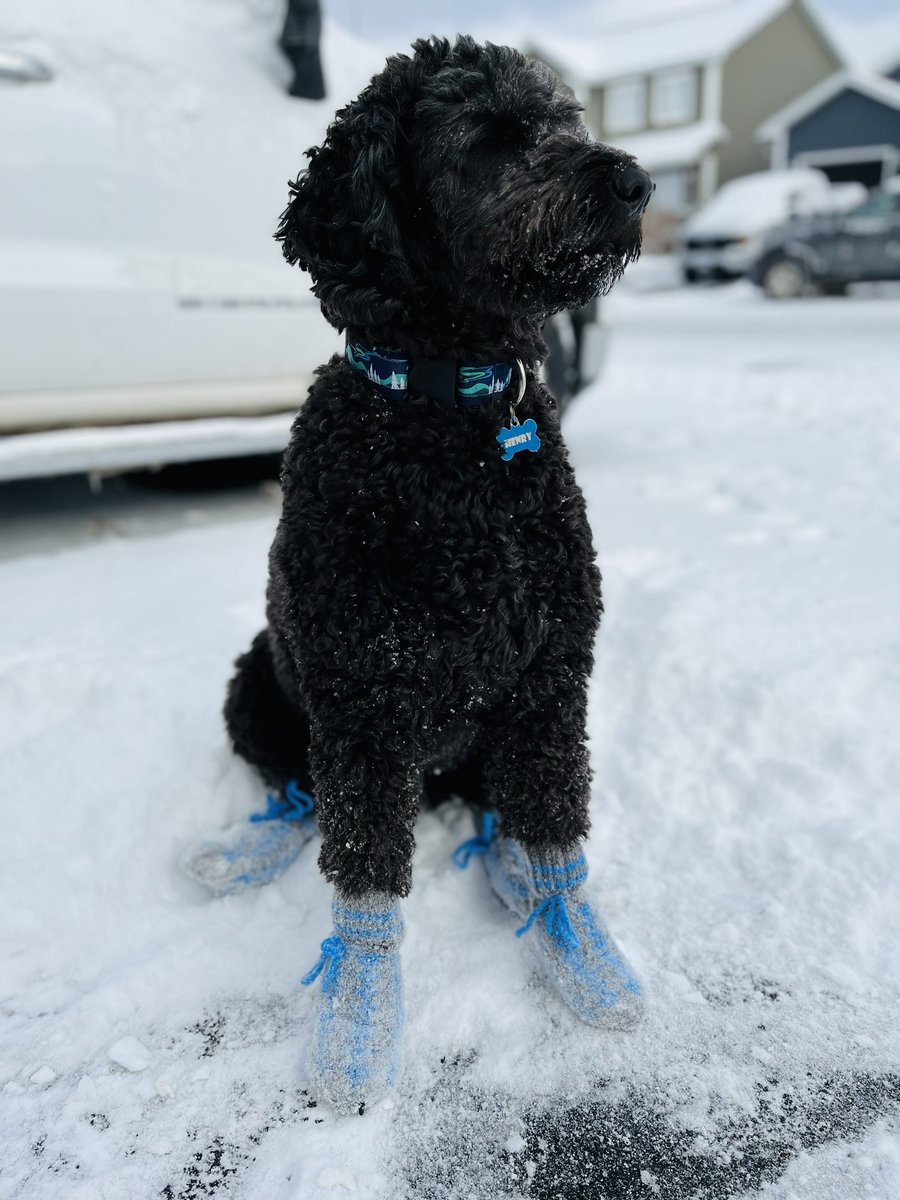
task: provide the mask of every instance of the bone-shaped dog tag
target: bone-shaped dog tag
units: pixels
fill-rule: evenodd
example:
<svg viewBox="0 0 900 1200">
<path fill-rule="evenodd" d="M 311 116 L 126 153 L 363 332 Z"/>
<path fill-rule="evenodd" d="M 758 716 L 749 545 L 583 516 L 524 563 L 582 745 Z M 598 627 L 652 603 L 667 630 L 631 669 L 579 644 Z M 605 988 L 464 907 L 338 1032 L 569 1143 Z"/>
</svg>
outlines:
<svg viewBox="0 0 900 1200">
<path fill-rule="evenodd" d="M 531 417 L 521 423 L 511 420 L 509 429 L 502 428 L 497 435 L 497 440 L 503 450 L 502 461 L 509 461 L 520 451 L 528 450 L 535 453 L 540 449 L 541 441 L 538 435 L 536 422 Z"/>
</svg>

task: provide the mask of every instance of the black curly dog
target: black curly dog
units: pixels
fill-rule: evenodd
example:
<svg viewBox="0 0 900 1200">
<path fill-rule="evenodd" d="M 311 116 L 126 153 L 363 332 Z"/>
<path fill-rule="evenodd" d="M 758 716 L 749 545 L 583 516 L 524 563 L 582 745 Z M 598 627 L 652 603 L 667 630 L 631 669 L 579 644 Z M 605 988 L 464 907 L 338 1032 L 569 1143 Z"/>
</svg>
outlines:
<svg viewBox="0 0 900 1200">
<path fill-rule="evenodd" d="M 589 767 L 585 741 L 586 690 L 601 607 L 600 582 L 583 501 L 561 436 L 556 404 L 535 373 L 546 351 L 541 329 L 549 314 L 580 305 L 609 287 L 640 250 L 640 220 L 653 184 L 627 155 L 591 140 L 576 102 L 549 69 L 514 50 L 461 38 L 416 41 L 412 57 L 397 56 L 335 120 L 292 190 L 278 233 L 286 259 L 309 271 L 326 318 L 355 342 L 404 356 L 415 366 L 523 361 L 528 382 L 518 412 L 537 421 L 542 449 L 503 461 L 496 435 L 510 415 L 507 395 L 469 409 L 416 385 L 394 398 L 338 356 L 321 368 L 294 426 L 282 467 L 283 511 L 270 556 L 267 627 L 238 661 L 224 710 L 234 748 L 277 789 L 293 778 L 315 794 L 322 839 L 320 867 L 345 895 L 409 893 L 416 814 L 425 791 L 438 797 L 458 791 L 477 807 L 498 810 L 506 832 L 531 850 L 573 852 L 588 832 Z"/>
</svg>

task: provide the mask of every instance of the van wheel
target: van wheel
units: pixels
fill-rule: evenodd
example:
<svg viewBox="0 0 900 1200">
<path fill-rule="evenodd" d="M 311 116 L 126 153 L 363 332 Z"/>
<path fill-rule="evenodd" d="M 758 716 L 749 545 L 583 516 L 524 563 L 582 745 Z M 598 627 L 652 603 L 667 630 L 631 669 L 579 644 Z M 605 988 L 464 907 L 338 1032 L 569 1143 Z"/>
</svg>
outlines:
<svg viewBox="0 0 900 1200">
<path fill-rule="evenodd" d="M 804 293 L 809 281 L 809 274 L 805 265 L 796 258 L 780 257 L 772 260 L 764 270 L 762 276 L 762 285 L 768 296 L 774 299 L 796 298 Z"/>
</svg>

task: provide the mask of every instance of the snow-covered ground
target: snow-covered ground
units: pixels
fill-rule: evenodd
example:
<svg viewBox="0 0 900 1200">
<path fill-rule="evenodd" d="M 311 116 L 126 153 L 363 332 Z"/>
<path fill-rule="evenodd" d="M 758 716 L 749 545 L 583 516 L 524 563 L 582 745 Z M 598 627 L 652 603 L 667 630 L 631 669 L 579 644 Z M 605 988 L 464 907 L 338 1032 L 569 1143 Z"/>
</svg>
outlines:
<svg viewBox="0 0 900 1200">
<path fill-rule="evenodd" d="M 614 332 L 607 376 L 570 411 L 567 436 L 591 513 L 607 594 L 591 703 L 595 828 L 589 847 L 593 892 L 650 989 L 650 1019 L 635 1033 L 607 1036 L 581 1026 L 530 978 L 510 921 L 477 869 L 456 873 L 449 854 L 471 825 L 456 804 L 420 817 L 414 893 L 406 905 L 407 1069 L 399 1094 L 360 1117 L 337 1119 L 305 1095 L 302 1061 L 314 997 L 298 985 L 329 929 L 328 898 L 311 847 L 279 883 L 240 898 L 210 900 L 179 874 L 178 859 L 191 840 L 261 806 L 261 787 L 227 748 L 218 711 L 232 660 L 262 623 L 266 553 L 277 510 L 257 498 L 190 527 L 146 534 L 137 523 L 99 522 L 93 540 L 47 553 L 47 514 L 33 522 L 39 552 L 28 554 L 20 516 L 16 556 L 0 563 L 0 742 L 3 807 L 0 1081 L 0 1197 L 33 1200 L 385 1198 L 767 1197 L 771 1200 L 893 1200 L 900 1193 L 898 987 L 900 723 L 900 411 L 896 391 L 900 298 L 887 293 L 774 305 L 743 284 L 719 290 L 620 291 L 606 306 Z"/>
</svg>

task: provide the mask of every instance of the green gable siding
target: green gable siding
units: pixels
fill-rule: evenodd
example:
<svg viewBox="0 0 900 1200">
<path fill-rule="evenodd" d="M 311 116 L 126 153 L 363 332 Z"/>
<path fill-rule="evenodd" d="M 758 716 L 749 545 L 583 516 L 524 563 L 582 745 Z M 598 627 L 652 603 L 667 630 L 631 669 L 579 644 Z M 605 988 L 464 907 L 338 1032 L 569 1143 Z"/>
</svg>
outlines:
<svg viewBox="0 0 900 1200">
<path fill-rule="evenodd" d="M 730 55 L 723 67 L 722 94 L 722 120 L 732 136 L 721 147 L 719 153 L 719 184 L 744 174 L 767 169 L 769 162 L 768 148 L 754 140 L 754 132 L 764 120 L 835 71 L 841 65 L 798 6 L 794 4 Z"/>
</svg>

